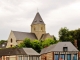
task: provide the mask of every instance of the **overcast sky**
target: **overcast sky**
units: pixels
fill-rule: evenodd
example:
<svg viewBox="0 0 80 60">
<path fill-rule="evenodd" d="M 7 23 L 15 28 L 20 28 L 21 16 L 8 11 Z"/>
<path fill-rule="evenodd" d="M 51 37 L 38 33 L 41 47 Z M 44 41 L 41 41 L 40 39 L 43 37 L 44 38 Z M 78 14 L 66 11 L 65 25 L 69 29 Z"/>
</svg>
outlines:
<svg viewBox="0 0 80 60">
<path fill-rule="evenodd" d="M 11 30 L 18 31 L 29 32 L 31 31 L 31 27 L 30 26 L 37 12 L 37 8 L 38 8 L 38 12 L 39 12 L 46 25 L 46 32 L 51 34 L 52 35 L 56 36 L 58 39 L 58 33 L 61 27 L 66 27 L 71 30 L 72 30 L 80 28 L 80 0 L 0 0 L 0 40 L 5 39 L 3 40 L 7 40 L 9 36 Z"/>
</svg>

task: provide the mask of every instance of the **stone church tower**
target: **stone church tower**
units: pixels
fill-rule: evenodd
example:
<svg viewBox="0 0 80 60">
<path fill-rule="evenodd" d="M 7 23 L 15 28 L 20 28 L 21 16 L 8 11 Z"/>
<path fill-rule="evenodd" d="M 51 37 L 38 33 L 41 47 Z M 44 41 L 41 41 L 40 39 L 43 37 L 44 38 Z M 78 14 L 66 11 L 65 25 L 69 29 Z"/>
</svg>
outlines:
<svg viewBox="0 0 80 60">
<path fill-rule="evenodd" d="M 35 35 L 36 35 L 38 40 L 40 40 L 40 39 L 43 33 L 44 35 L 46 33 L 45 29 L 46 31 L 45 26 L 45 24 L 38 11 L 31 25 L 31 33 L 35 33 Z"/>
<path fill-rule="evenodd" d="M 7 46 L 5 47 L 12 47 L 17 45 L 21 43 L 21 41 L 22 43 L 25 38 L 29 38 L 31 40 L 44 40 L 48 38 L 49 38 L 53 39 L 53 35 L 51 35 L 48 33 L 46 33 L 45 24 L 38 11 L 31 25 L 31 32 L 27 32 L 15 31 L 12 30 L 10 33 L 9 38 L 8 36 Z"/>
</svg>

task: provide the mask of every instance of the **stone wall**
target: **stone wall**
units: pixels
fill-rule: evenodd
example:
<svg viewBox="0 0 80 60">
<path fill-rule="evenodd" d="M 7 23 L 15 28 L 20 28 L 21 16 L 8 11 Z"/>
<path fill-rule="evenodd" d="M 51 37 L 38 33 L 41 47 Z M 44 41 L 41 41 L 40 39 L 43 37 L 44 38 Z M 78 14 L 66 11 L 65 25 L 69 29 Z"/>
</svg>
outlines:
<svg viewBox="0 0 80 60">
<path fill-rule="evenodd" d="M 37 37 L 39 41 L 40 37 L 41 39 L 42 34 L 45 34 L 46 33 L 45 26 L 44 24 L 34 24 L 36 25 L 31 25 L 31 31 L 33 34 L 34 32 Z"/>
<path fill-rule="evenodd" d="M 16 38 L 14 35 L 12 31 L 11 31 L 10 35 L 8 39 L 6 48 L 7 48 L 11 47 L 12 44 L 12 47 L 15 46 L 17 45 Z M 12 43 L 11 41 L 12 38 Z"/>
</svg>

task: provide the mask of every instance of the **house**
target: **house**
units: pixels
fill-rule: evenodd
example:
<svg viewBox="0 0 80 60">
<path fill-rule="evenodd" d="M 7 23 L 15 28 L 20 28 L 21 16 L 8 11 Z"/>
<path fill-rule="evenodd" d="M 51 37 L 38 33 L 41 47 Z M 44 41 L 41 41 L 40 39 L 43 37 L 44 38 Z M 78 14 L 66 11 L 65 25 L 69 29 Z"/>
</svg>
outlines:
<svg viewBox="0 0 80 60">
<path fill-rule="evenodd" d="M 30 38 L 32 40 L 36 40 L 34 39 L 41 40 L 45 40 L 47 38 L 53 38 L 53 35 L 51 35 L 48 33 L 46 33 L 46 29 L 45 24 L 39 13 L 38 11 L 31 25 L 31 32 L 25 32 L 15 31 L 11 31 L 9 36 L 8 39 L 7 46 L 5 47 L 9 48 L 7 47 L 12 47 L 17 45 L 21 43 L 25 38 Z"/>
<path fill-rule="evenodd" d="M 4 49 L 0 49 L 0 52 L 1 60 L 39 60 L 40 58 L 40 54 L 36 52 L 36 51 L 31 48 L 8 48 Z"/>
<path fill-rule="evenodd" d="M 41 53 L 41 60 L 78 60 L 78 51 L 76 47 L 70 42 L 59 42 L 56 44 L 50 45 L 50 46 L 43 49 L 42 48 L 40 55 Z"/>
</svg>

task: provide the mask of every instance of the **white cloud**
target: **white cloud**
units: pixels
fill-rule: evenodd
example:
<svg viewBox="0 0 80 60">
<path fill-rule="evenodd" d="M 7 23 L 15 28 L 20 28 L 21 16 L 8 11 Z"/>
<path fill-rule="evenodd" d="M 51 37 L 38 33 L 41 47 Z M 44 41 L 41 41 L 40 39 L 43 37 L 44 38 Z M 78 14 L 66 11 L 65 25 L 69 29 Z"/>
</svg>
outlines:
<svg viewBox="0 0 80 60">
<path fill-rule="evenodd" d="M 7 39 L 10 32 L 12 30 L 27 31 L 27 32 L 29 31 L 30 33 L 30 28 L 31 22 L 32 22 L 37 11 L 37 6 L 39 9 L 39 11 L 46 25 L 47 29 L 46 28 L 47 32 L 48 32 L 55 35 L 56 36 L 58 36 L 58 32 L 61 27 L 68 27 L 70 29 L 74 29 L 79 28 L 80 24 L 80 1 L 78 0 L 0 0 L 0 39 Z"/>
<path fill-rule="evenodd" d="M 46 28 L 47 26 L 47 32 L 48 32 L 55 35 L 57 38 L 58 36 L 58 31 L 59 31 L 61 27 L 66 27 L 70 29 L 70 30 L 74 29 L 72 30 L 80 28 L 79 25 L 80 27 L 80 2 L 76 2 L 71 4 L 70 4 L 62 7 L 54 10 L 54 9 L 48 12 L 46 16 L 45 15 L 44 20 L 47 20 L 45 21 L 47 24 Z"/>
<path fill-rule="evenodd" d="M 75 2 L 77 3 L 73 3 L 69 5 L 61 7 L 61 8 L 53 10 L 55 9 L 51 10 L 53 11 L 48 12 L 46 16 L 48 17 L 46 18 L 45 16 L 45 20 L 48 20 L 48 21 L 46 22 L 50 24 L 49 25 L 51 24 L 52 26 L 53 24 L 52 22 L 56 22 L 54 24 L 57 24 L 57 22 L 60 22 L 58 24 L 68 22 L 72 21 L 76 18 L 79 18 L 80 16 L 80 2 Z M 51 22 L 49 22 L 48 22 L 49 21 Z"/>
</svg>

